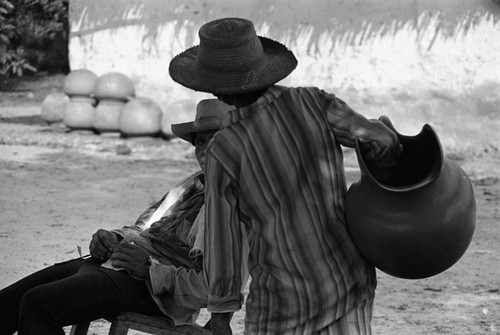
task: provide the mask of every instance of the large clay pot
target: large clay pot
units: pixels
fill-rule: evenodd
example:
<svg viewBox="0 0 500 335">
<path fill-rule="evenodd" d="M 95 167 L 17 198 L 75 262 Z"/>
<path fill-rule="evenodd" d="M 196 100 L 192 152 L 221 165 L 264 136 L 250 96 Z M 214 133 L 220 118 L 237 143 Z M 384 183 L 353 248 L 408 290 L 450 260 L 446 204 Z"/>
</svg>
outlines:
<svg viewBox="0 0 500 335">
<path fill-rule="evenodd" d="M 156 135 L 160 132 L 161 128 L 162 111 L 159 105 L 154 100 L 147 98 L 136 98 L 128 101 L 125 105 L 120 115 L 119 124 L 120 132 L 127 136 L 152 136 Z"/>
<path fill-rule="evenodd" d="M 125 75 L 121 73 L 117 72 L 109 72 L 102 75 L 98 78 L 95 86 L 94 93 L 95 97 L 100 100 L 107 99 L 123 100 L 124 102 L 130 98 L 135 96 L 135 89 L 133 84 L 131 80 Z"/>
<path fill-rule="evenodd" d="M 66 126 L 72 129 L 93 129 L 93 118 L 95 106 L 95 99 L 90 97 L 80 96 L 72 96 L 69 103 L 64 111 L 63 122 Z"/>
<path fill-rule="evenodd" d="M 85 69 L 79 69 L 71 72 L 66 76 L 63 82 L 63 90 L 67 95 L 71 96 L 75 95 L 84 96 L 90 96 L 94 91 L 96 84 L 97 79 L 97 75 L 93 72 L 89 70 Z"/>
<path fill-rule="evenodd" d="M 439 138 L 431 126 L 425 125 L 417 136 L 405 136 L 395 132 L 404 148 L 392 177 L 387 180 L 381 181 L 375 179 L 364 161 L 357 143 L 356 150 L 362 177 L 349 188 L 346 199 L 346 220 L 351 237 L 363 256 L 376 267 L 387 274 L 400 278 L 415 279 L 425 278 L 441 273 L 457 262 L 465 252 L 469 245 L 475 228 L 476 212 L 475 198 L 470 180 L 461 168 L 452 161 L 444 157 Z"/>
<path fill-rule="evenodd" d="M 47 95 L 43 101 L 41 107 L 41 118 L 49 123 L 61 122 L 64 116 L 64 112 L 66 109 L 71 99 L 63 92 L 52 92 Z"/>
<path fill-rule="evenodd" d="M 92 123 L 95 130 L 100 133 L 111 132 L 119 132 L 119 121 L 121 112 L 125 106 L 125 102 L 123 100 L 103 99 L 105 100 L 100 100 L 94 112 L 93 119 Z"/>
</svg>

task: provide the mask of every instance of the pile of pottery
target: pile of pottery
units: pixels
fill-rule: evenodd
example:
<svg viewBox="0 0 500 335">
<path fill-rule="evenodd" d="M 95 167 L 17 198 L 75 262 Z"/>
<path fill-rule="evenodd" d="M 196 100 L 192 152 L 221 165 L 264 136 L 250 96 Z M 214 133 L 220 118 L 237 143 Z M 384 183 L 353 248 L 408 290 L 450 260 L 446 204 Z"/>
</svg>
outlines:
<svg viewBox="0 0 500 335">
<path fill-rule="evenodd" d="M 160 134 L 162 125 L 162 111 L 159 105 L 152 99 L 143 97 L 136 97 L 133 82 L 125 75 L 118 72 L 108 72 L 98 77 L 94 72 L 85 69 L 81 69 L 70 72 L 65 78 L 62 86 L 63 92 L 54 92 L 49 94 L 42 103 L 41 118 L 50 123 L 61 122 L 71 130 L 87 130 L 102 134 L 121 134 L 125 136 L 155 136 Z"/>
</svg>

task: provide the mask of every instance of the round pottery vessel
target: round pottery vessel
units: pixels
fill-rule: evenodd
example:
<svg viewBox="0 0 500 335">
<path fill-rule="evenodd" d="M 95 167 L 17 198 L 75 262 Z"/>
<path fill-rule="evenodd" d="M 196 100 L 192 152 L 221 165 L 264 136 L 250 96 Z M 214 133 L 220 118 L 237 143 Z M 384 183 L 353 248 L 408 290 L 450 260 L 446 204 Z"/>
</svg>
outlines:
<svg viewBox="0 0 500 335">
<path fill-rule="evenodd" d="M 133 84 L 129 77 L 119 72 L 109 72 L 100 76 L 97 80 L 94 92 L 95 97 L 100 100 L 105 99 L 127 100 L 130 98 L 135 96 L 135 89 Z"/>
<path fill-rule="evenodd" d="M 65 78 L 63 84 L 63 90 L 67 95 L 71 96 L 75 95 L 90 96 L 94 91 L 97 79 L 97 75 L 93 72 L 89 70 L 85 69 L 81 69 L 70 72 Z"/>
<path fill-rule="evenodd" d="M 136 98 L 128 101 L 125 105 L 121 113 L 119 123 L 120 132 L 125 135 L 130 136 L 152 136 L 156 135 L 160 132 L 161 128 L 162 111 L 159 105 L 154 100 L 147 98 Z"/>
<path fill-rule="evenodd" d="M 63 123 L 68 127 L 72 129 L 92 129 L 93 127 L 92 121 L 95 108 L 95 99 L 89 97 L 79 96 L 73 96 L 66 107 L 63 118 Z"/>
<path fill-rule="evenodd" d="M 49 123 L 61 122 L 63 119 L 65 110 L 71 99 L 63 92 L 52 92 L 46 96 L 42 103 L 41 108 L 41 118 Z"/>
<path fill-rule="evenodd" d="M 397 133 L 389 122 L 404 148 L 392 176 L 388 180 L 380 181 L 374 178 L 362 156 L 358 143 L 356 143 L 356 151 L 362 177 L 349 188 L 346 198 L 346 220 L 351 237 L 363 256 L 375 267 L 392 276 L 409 279 L 419 279 L 433 276 L 447 270 L 462 257 L 469 245 L 475 229 L 476 207 L 474 194 L 471 182 L 462 169 L 454 162 L 444 157 L 439 139 L 433 128 L 426 124 L 417 136 L 405 136 Z"/>
<path fill-rule="evenodd" d="M 93 126 L 96 131 L 101 133 L 106 132 L 119 132 L 119 121 L 121 112 L 125 104 L 125 102 L 121 100 L 116 100 L 106 99 L 104 100 L 100 100 L 95 110 L 92 122 Z"/>
</svg>

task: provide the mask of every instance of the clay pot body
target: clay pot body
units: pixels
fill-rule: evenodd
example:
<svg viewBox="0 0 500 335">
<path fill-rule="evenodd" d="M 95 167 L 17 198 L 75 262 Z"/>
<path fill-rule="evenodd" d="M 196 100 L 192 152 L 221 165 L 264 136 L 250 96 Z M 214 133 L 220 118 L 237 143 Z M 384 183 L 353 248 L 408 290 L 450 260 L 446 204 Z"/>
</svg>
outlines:
<svg viewBox="0 0 500 335">
<path fill-rule="evenodd" d="M 65 78 L 63 84 L 63 90 L 67 95 L 71 96 L 75 95 L 86 96 L 90 96 L 94 91 L 96 83 L 98 77 L 94 72 L 84 69 L 81 69 L 70 72 Z"/>
<path fill-rule="evenodd" d="M 93 127 L 92 121 L 95 108 L 95 99 L 89 97 L 81 96 L 74 96 L 70 98 L 69 104 L 66 107 L 63 118 L 63 123 L 68 127 L 74 129 L 92 129 Z"/>
<path fill-rule="evenodd" d="M 152 136 L 158 134 L 161 129 L 161 125 L 162 111 L 159 105 L 154 101 L 148 98 L 135 98 L 137 99 L 132 99 L 126 103 L 121 113 L 119 123 L 119 128 L 121 133 L 128 136 Z"/>
<path fill-rule="evenodd" d="M 346 199 L 346 220 L 351 237 L 363 256 L 376 267 L 387 274 L 401 278 L 414 279 L 425 278 L 441 273 L 457 262 L 465 252 L 469 245 L 475 228 L 476 212 L 475 199 L 471 183 L 464 171 L 455 163 L 444 157 L 436 132 L 426 124 L 417 136 L 404 136 L 396 132 L 404 148 L 392 177 L 382 182 L 378 181 L 373 177 L 363 159 L 358 144 L 356 150 L 361 171 L 361 178 L 349 188 Z"/>
<path fill-rule="evenodd" d="M 133 84 L 131 80 L 125 75 L 121 73 L 117 72 L 110 72 L 102 75 L 97 79 L 94 91 L 94 96 L 100 100 L 105 99 L 127 100 L 128 99 L 135 96 L 135 89 Z"/>
<path fill-rule="evenodd" d="M 125 101 L 119 100 L 104 99 L 106 100 L 100 100 L 95 110 L 92 123 L 95 130 L 100 133 L 107 132 L 119 132 L 119 121 L 121 112 L 125 104 Z"/>
<path fill-rule="evenodd" d="M 52 92 L 46 96 L 42 103 L 41 110 L 41 118 L 49 123 L 61 122 L 64 116 L 64 112 L 71 99 L 63 92 Z"/>
</svg>

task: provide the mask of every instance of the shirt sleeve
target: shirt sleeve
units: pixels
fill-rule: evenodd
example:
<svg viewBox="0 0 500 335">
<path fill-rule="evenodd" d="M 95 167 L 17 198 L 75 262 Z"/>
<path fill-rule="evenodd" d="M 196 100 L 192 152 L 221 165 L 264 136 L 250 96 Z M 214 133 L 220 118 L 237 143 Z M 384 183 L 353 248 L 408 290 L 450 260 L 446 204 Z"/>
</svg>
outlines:
<svg viewBox="0 0 500 335">
<path fill-rule="evenodd" d="M 243 296 L 241 292 L 242 282 L 241 266 L 243 247 L 242 232 L 239 218 L 237 190 L 233 180 L 216 158 L 207 151 L 206 164 L 206 173 L 205 236 L 204 269 L 209 287 L 209 292 L 207 308 L 209 312 L 220 313 L 233 312 L 238 310 L 242 307 Z"/>
<path fill-rule="evenodd" d="M 394 132 L 379 120 L 369 120 L 349 107 L 344 101 L 330 94 L 326 94 L 326 110 L 328 122 L 336 137 L 340 144 L 349 147 L 353 148 L 357 138 L 363 158 L 376 178 L 384 179 L 390 176 L 393 167 L 396 165 L 397 159 L 402 149 L 397 136 Z"/>
<path fill-rule="evenodd" d="M 179 267 L 153 262 L 149 270 L 151 287 L 153 294 L 159 296 L 166 294 L 174 297 L 174 298 L 180 306 L 199 306 L 200 308 L 206 306 L 207 298 L 207 284 L 206 279 L 202 272 L 194 269 Z"/>
</svg>

